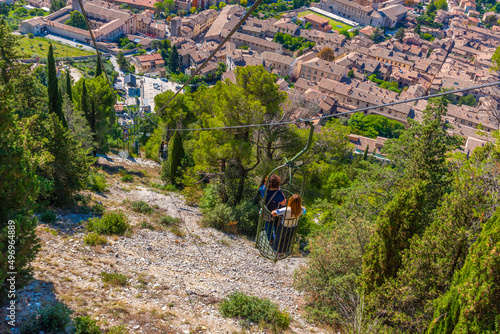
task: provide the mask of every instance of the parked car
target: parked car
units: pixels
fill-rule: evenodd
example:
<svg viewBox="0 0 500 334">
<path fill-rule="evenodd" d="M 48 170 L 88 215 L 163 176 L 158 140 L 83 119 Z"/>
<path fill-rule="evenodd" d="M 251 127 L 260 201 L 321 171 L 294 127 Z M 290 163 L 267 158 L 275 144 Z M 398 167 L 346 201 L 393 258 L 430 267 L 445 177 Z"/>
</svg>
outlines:
<svg viewBox="0 0 500 334">
<path fill-rule="evenodd" d="M 168 79 L 164 78 L 161 78 L 161 81 L 168 82 Z"/>
</svg>

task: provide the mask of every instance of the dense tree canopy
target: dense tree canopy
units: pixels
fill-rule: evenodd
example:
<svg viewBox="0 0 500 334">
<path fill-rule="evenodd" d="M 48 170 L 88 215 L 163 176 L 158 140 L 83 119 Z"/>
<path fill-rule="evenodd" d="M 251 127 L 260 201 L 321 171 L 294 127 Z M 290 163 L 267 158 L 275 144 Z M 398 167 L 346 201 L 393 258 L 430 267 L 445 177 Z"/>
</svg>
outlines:
<svg viewBox="0 0 500 334">
<path fill-rule="evenodd" d="M 69 25 L 78 28 L 83 29 L 87 29 L 87 28 L 84 16 L 78 11 L 72 11 L 70 14 L 70 19 L 65 22 L 66 25 Z"/>
</svg>

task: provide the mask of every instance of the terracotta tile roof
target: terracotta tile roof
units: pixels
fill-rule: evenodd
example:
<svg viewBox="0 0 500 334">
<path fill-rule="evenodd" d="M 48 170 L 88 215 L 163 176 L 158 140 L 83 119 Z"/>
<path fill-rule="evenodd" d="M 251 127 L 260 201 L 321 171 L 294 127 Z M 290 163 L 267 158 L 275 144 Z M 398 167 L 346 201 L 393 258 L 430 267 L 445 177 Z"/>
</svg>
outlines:
<svg viewBox="0 0 500 334">
<path fill-rule="evenodd" d="M 329 20 L 322 18 L 314 14 L 309 14 L 305 16 L 304 15 L 304 20 L 305 19 L 312 22 L 316 23 L 320 25 L 328 24 Z"/>
</svg>

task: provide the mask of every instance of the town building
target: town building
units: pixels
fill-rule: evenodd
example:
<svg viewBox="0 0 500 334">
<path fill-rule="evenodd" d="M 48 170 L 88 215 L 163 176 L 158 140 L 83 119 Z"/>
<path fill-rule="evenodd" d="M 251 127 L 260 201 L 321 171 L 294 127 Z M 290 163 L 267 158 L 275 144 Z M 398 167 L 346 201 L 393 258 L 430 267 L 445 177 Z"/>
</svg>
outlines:
<svg viewBox="0 0 500 334">
<path fill-rule="evenodd" d="M 283 49 L 281 44 L 264 39 L 244 34 L 236 32 L 231 36 L 229 41 L 235 44 L 236 47 L 247 46 L 253 50 L 261 52 L 268 51 L 273 52 L 279 54 L 283 54 Z"/>
<path fill-rule="evenodd" d="M 237 5 L 227 5 L 222 9 L 217 17 L 214 21 L 205 35 L 205 41 L 212 41 L 221 42 L 224 37 L 236 26 L 239 21 L 241 17 L 246 11 L 244 7 Z"/>
<path fill-rule="evenodd" d="M 164 67 L 164 61 L 159 53 L 155 53 L 157 54 L 147 55 L 143 55 L 132 57 L 132 60 L 135 65 L 139 71 L 146 73 L 153 70 L 158 71 L 159 69 Z"/>
<path fill-rule="evenodd" d="M 324 10 L 357 22 L 363 25 L 368 25 L 392 28 L 405 19 L 408 11 L 402 4 L 395 4 L 392 1 L 376 0 L 322 0 L 321 1 L 318 7 Z"/>
<path fill-rule="evenodd" d="M 207 30 L 213 23 L 218 15 L 218 11 L 211 9 L 200 12 L 197 14 L 182 18 L 181 25 L 181 35 L 187 38 L 194 39 Z"/>
<path fill-rule="evenodd" d="M 132 34 L 136 32 L 136 16 L 124 11 L 113 9 L 111 4 L 104 3 L 106 7 L 88 2 L 84 2 L 84 7 L 91 25 L 95 39 L 100 42 L 113 42 L 125 34 Z M 71 11 L 81 11 L 78 1 L 73 1 L 71 6 L 67 6 L 59 10 L 44 17 L 37 17 L 27 20 L 21 22 L 20 33 L 27 33 L 40 34 L 46 31 L 85 43 L 89 43 L 90 39 L 90 33 L 85 29 L 75 28 L 64 23 L 69 20 Z"/>
<path fill-rule="evenodd" d="M 302 62 L 300 72 L 300 77 L 308 80 L 320 82 L 324 78 L 328 78 L 333 80 L 340 81 L 342 78 L 347 76 L 349 70 L 345 67 L 341 65 L 321 59 L 316 57 L 308 61 Z"/>
<path fill-rule="evenodd" d="M 332 30 L 332 26 L 329 24 L 329 20 L 325 19 L 314 14 L 310 14 L 303 17 L 303 19 L 307 22 L 311 23 L 312 28 L 320 31 L 327 32 Z"/>
<path fill-rule="evenodd" d="M 277 72 L 281 76 L 286 77 L 284 76 L 289 76 L 289 77 L 293 76 L 297 62 L 297 59 L 292 57 L 271 52 L 266 51 L 261 54 L 261 56 L 264 60 L 264 65 L 267 69 L 271 69 Z"/>
<path fill-rule="evenodd" d="M 166 27 L 165 23 L 155 21 L 152 14 L 146 11 L 145 11 L 137 15 L 136 19 L 137 23 L 137 31 L 142 33 L 148 36 L 160 39 L 165 39 L 166 33 Z"/>
</svg>

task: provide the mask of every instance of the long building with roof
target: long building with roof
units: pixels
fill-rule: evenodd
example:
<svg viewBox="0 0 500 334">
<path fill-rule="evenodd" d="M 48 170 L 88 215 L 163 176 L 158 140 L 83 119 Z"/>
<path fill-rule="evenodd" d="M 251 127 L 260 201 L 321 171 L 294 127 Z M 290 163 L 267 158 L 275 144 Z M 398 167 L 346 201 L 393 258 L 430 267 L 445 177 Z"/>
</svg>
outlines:
<svg viewBox="0 0 500 334">
<path fill-rule="evenodd" d="M 105 3 L 98 5 L 91 3 L 85 2 L 84 7 L 90 22 L 95 39 L 101 42 L 113 42 L 125 34 L 133 34 L 137 31 L 136 22 L 136 15 L 130 15 L 127 11 L 114 9 L 110 3 Z M 61 36 L 76 40 L 83 43 L 89 43 L 91 38 L 87 29 L 81 29 L 64 24 L 70 17 L 72 11 L 81 11 L 78 1 L 74 0 L 71 6 L 67 6 L 45 17 L 37 17 L 21 22 L 20 33 L 32 33 L 35 35 L 41 34 L 47 31 Z"/>
<path fill-rule="evenodd" d="M 385 27 L 392 28 L 405 19 L 408 10 L 396 0 L 320 0 L 319 8 L 354 21 L 364 25 Z"/>
</svg>

